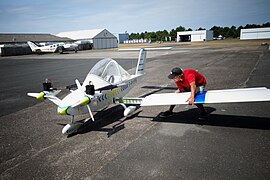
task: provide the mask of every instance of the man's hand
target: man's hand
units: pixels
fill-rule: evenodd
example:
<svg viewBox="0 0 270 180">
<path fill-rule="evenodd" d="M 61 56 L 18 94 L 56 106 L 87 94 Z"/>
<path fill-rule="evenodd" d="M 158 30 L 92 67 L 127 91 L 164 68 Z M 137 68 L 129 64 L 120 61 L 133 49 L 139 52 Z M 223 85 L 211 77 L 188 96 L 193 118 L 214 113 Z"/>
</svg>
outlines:
<svg viewBox="0 0 270 180">
<path fill-rule="evenodd" d="M 178 88 L 175 92 L 176 93 L 180 93 L 181 92 Z"/>
<path fill-rule="evenodd" d="M 193 98 L 192 96 L 188 98 L 186 102 L 188 102 L 189 105 L 194 105 L 194 96 Z"/>
<path fill-rule="evenodd" d="M 194 99 L 196 91 L 196 86 L 195 82 L 191 82 L 193 83 L 190 83 L 191 90 L 191 94 L 187 101 L 185 102 L 188 102 L 189 105 L 194 105 Z"/>
</svg>

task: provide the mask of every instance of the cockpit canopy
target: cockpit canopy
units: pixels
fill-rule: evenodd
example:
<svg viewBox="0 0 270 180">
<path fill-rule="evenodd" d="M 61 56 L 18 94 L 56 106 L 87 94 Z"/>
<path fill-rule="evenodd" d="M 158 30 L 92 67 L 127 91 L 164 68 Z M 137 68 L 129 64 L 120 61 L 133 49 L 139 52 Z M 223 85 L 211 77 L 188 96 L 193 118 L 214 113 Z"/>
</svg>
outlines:
<svg viewBox="0 0 270 180">
<path fill-rule="evenodd" d="M 115 60 L 108 58 L 101 60 L 90 70 L 89 74 L 93 74 L 100 77 L 106 81 L 107 81 L 112 84 L 115 84 L 123 81 L 129 78 L 130 76 L 130 74 L 119 65 Z"/>
</svg>

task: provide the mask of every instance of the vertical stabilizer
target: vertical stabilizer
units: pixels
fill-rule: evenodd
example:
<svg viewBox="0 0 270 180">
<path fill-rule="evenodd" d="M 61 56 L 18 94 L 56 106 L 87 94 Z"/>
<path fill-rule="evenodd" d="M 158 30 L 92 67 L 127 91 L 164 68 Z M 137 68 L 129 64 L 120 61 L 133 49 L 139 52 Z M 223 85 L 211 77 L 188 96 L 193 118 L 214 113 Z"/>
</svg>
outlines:
<svg viewBox="0 0 270 180">
<path fill-rule="evenodd" d="M 136 73 L 134 74 L 139 75 L 145 74 L 144 73 L 145 66 L 146 56 L 146 52 L 144 48 L 141 48 L 140 51 L 137 64 Z"/>
<path fill-rule="evenodd" d="M 39 47 L 37 45 L 30 41 L 27 41 L 27 42 L 29 46 L 32 51 L 34 51 Z"/>
</svg>

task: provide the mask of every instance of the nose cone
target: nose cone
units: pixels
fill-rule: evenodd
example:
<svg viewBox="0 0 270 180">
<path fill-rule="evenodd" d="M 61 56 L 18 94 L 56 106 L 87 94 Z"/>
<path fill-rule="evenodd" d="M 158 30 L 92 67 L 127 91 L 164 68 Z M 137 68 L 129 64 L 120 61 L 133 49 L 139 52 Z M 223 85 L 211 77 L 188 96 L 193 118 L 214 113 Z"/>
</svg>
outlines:
<svg viewBox="0 0 270 180">
<path fill-rule="evenodd" d="M 63 107 L 65 108 L 59 107 L 58 106 L 57 112 L 58 114 L 63 115 L 69 115 L 67 113 L 68 107 Z"/>
</svg>

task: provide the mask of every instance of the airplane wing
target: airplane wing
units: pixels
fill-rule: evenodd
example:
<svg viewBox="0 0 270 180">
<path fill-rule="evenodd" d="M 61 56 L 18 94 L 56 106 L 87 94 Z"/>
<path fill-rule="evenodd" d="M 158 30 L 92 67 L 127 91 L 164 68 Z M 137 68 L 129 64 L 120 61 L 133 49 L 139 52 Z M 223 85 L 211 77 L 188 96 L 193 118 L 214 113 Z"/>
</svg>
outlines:
<svg viewBox="0 0 270 180">
<path fill-rule="evenodd" d="M 196 94 L 194 103 L 197 104 L 218 103 L 222 103 L 245 102 L 268 101 L 270 101 L 270 89 L 264 88 L 266 87 L 263 87 L 259 88 L 249 88 L 235 89 L 215 90 L 205 91 Z M 190 96 L 190 92 L 185 92 L 183 93 L 173 93 L 155 94 L 149 95 L 142 99 L 141 106 L 150 106 L 165 105 L 169 105 L 188 104 L 187 100 Z"/>
</svg>

